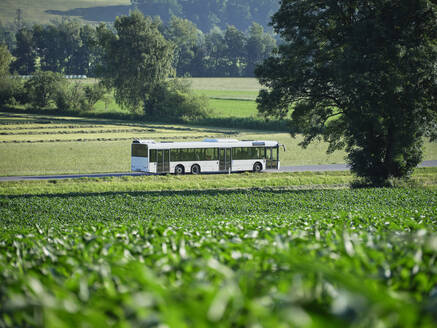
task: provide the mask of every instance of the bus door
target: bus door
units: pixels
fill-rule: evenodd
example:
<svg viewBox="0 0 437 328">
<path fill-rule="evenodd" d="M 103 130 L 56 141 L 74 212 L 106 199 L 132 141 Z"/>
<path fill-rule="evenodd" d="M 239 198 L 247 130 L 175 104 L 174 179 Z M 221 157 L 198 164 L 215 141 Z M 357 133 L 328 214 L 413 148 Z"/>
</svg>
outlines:
<svg viewBox="0 0 437 328">
<path fill-rule="evenodd" d="M 169 160 L 170 162 L 169 153 L 170 155 L 170 150 L 156 150 L 157 154 L 157 173 L 169 173 L 170 169 Z"/>
<path fill-rule="evenodd" d="M 279 165 L 279 146 L 275 147 L 270 147 L 266 148 L 266 168 L 269 169 L 278 169 Z"/>
<path fill-rule="evenodd" d="M 222 171 L 227 171 L 231 169 L 231 148 L 220 148 L 219 151 L 219 170 Z"/>
</svg>

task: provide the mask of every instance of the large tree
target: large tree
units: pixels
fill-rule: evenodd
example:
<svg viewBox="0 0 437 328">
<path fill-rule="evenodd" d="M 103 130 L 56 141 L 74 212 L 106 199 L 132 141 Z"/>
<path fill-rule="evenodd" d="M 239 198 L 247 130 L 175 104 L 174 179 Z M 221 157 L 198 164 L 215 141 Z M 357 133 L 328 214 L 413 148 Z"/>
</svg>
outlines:
<svg viewBox="0 0 437 328">
<path fill-rule="evenodd" d="M 192 61 L 195 56 L 195 50 L 200 42 L 202 33 L 193 23 L 186 19 L 184 19 L 173 16 L 170 20 L 164 31 L 164 35 L 166 39 L 171 41 L 176 45 L 174 57 L 177 75 L 182 76 L 190 70 Z"/>
<path fill-rule="evenodd" d="M 246 48 L 247 60 L 247 65 L 245 69 L 245 76 L 254 76 L 255 72 L 255 67 L 260 64 L 261 64 L 263 60 L 270 56 L 272 52 L 276 47 L 276 42 L 272 35 L 264 32 L 264 30 L 262 26 L 254 22 L 249 29 L 247 40 Z"/>
<path fill-rule="evenodd" d="M 279 11 L 272 18 L 273 27 L 285 41 L 275 56 L 268 59 L 256 72 L 261 84 L 268 88 L 261 91 L 257 101 L 260 112 L 267 116 L 286 117 L 291 112 L 293 126 L 305 135 L 303 146 L 320 137 L 329 142 L 329 151 L 345 148 L 352 171 L 374 183 L 384 183 L 391 177 L 404 177 L 421 161 L 423 136 L 436 126 L 437 118 L 437 64 L 436 5 L 428 0 L 396 0 L 344 1 L 282 0 Z"/>
<path fill-rule="evenodd" d="M 106 86 L 115 88 L 115 100 L 121 105 L 133 111 L 141 111 L 150 116 L 158 116 L 157 108 L 160 101 L 158 94 L 165 81 L 174 70 L 172 66 L 174 50 L 173 44 L 165 39 L 151 19 L 144 17 L 139 11 L 135 11 L 129 16 L 117 17 L 114 26 L 116 34 L 102 25 L 97 30 L 100 44 L 104 47 L 104 54 L 102 58 L 102 69 L 100 73 Z"/>
<path fill-rule="evenodd" d="M 18 73 L 23 75 L 27 75 L 32 74 L 35 70 L 35 64 L 37 55 L 35 43 L 33 34 L 33 30 L 29 28 L 24 28 L 19 30 L 16 34 L 16 46 L 12 52 L 16 59 L 11 66 L 11 70 Z"/>
</svg>

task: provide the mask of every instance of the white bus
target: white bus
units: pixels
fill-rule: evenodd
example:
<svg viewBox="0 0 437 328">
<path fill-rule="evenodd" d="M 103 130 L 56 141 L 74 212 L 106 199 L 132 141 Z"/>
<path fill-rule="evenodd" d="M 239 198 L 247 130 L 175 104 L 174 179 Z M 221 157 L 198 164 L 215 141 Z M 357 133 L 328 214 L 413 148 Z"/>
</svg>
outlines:
<svg viewBox="0 0 437 328">
<path fill-rule="evenodd" d="M 241 141 L 230 139 L 206 139 L 200 142 L 155 142 L 152 140 L 134 140 L 132 144 L 131 170 L 136 171 L 154 173 L 169 173 L 182 174 L 187 173 L 198 174 L 202 172 L 225 172 L 248 171 L 260 172 L 265 169 L 279 169 L 280 165 L 279 156 L 279 143 L 276 141 Z"/>
</svg>

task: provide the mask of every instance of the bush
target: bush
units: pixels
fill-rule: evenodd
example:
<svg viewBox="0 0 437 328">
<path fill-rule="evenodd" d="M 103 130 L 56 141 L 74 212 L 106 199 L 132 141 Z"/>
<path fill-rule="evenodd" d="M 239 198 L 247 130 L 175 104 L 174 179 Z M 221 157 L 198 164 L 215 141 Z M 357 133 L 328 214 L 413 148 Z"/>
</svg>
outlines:
<svg viewBox="0 0 437 328">
<path fill-rule="evenodd" d="M 33 106 L 40 108 L 44 108 L 48 107 L 51 103 L 55 101 L 59 90 L 65 82 L 67 80 L 59 73 L 47 71 L 38 71 L 25 83 L 25 87 L 29 97 L 29 103 Z"/>
<path fill-rule="evenodd" d="M 162 84 L 157 89 L 156 87 L 152 96 L 156 101 L 154 111 L 158 115 L 160 119 L 170 119 L 182 121 L 189 121 L 207 118 L 209 116 L 210 110 L 208 106 L 208 99 L 203 96 L 195 96 L 192 92 L 188 81 L 179 79 L 175 79 Z"/>
<path fill-rule="evenodd" d="M 95 104 L 100 100 L 102 99 L 105 94 L 107 90 L 102 83 L 98 83 L 93 85 L 84 87 L 84 94 L 88 104 L 89 109 L 92 109 Z"/>
<path fill-rule="evenodd" d="M 26 93 L 24 89 L 24 85 L 21 79 L 6 76 L 0 80 L 0 105 L 14 105 L 18 103 L 24 104 L 27 100 Z"/>
<path fill-rule="evenodd" d="M 63 111 L 79 111 L 88 110 L 91 108 L 88 104 L 84 89 L 80 83 L 72 83 L 74 84 L 66 83 L 58 84 L 58 88 L 56 92 L 55 101 L 57 109 Z"/>
</svg>

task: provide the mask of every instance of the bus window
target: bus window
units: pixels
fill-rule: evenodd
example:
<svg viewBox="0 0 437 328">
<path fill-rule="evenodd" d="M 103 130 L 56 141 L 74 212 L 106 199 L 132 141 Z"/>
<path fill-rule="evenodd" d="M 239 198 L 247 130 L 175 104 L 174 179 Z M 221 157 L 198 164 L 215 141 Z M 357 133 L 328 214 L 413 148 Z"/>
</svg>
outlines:
<svg viewBox="0 0 437 328">
<path fill-rule="evenodd" d="M 278 147 L 277 149 L 276 147 L 272 149 L 272 159 L 276 161 L 278 160 Z"/>
<path fill-rule="evenodd" d="M 209 148 L 205 149 L 205 151 L 206 156 L 205 160 L 212 160 L 216 159 L 214 157 L 215 149 L 213 148 Z"/>
<path fill-rule="evenodd" d="M 150 162 L 157 162 L 157 150 L 152 149 L 151 151 L 150 149 Z"/>
<path fill-rule="evenodd" d="M 170 152 L 170 157 L 171 161 L 181 161 L 182 159 L 182 149 L 172 149 Z"/>
<path fill-rule="evenodd" d="M 147 145 L 141 144 L 135 143 L 137 144 L 132 144 L 132 156 L 135 157 L 148 157 L 148 149 Z"/>
<path fill-rule="evenodd" d="M 265 148 L 263 147 L 259 147 L 255 148 L 257 149 L 257 158 L 260 159 L 264 159 L 265 157 Z"/>
</svg>

